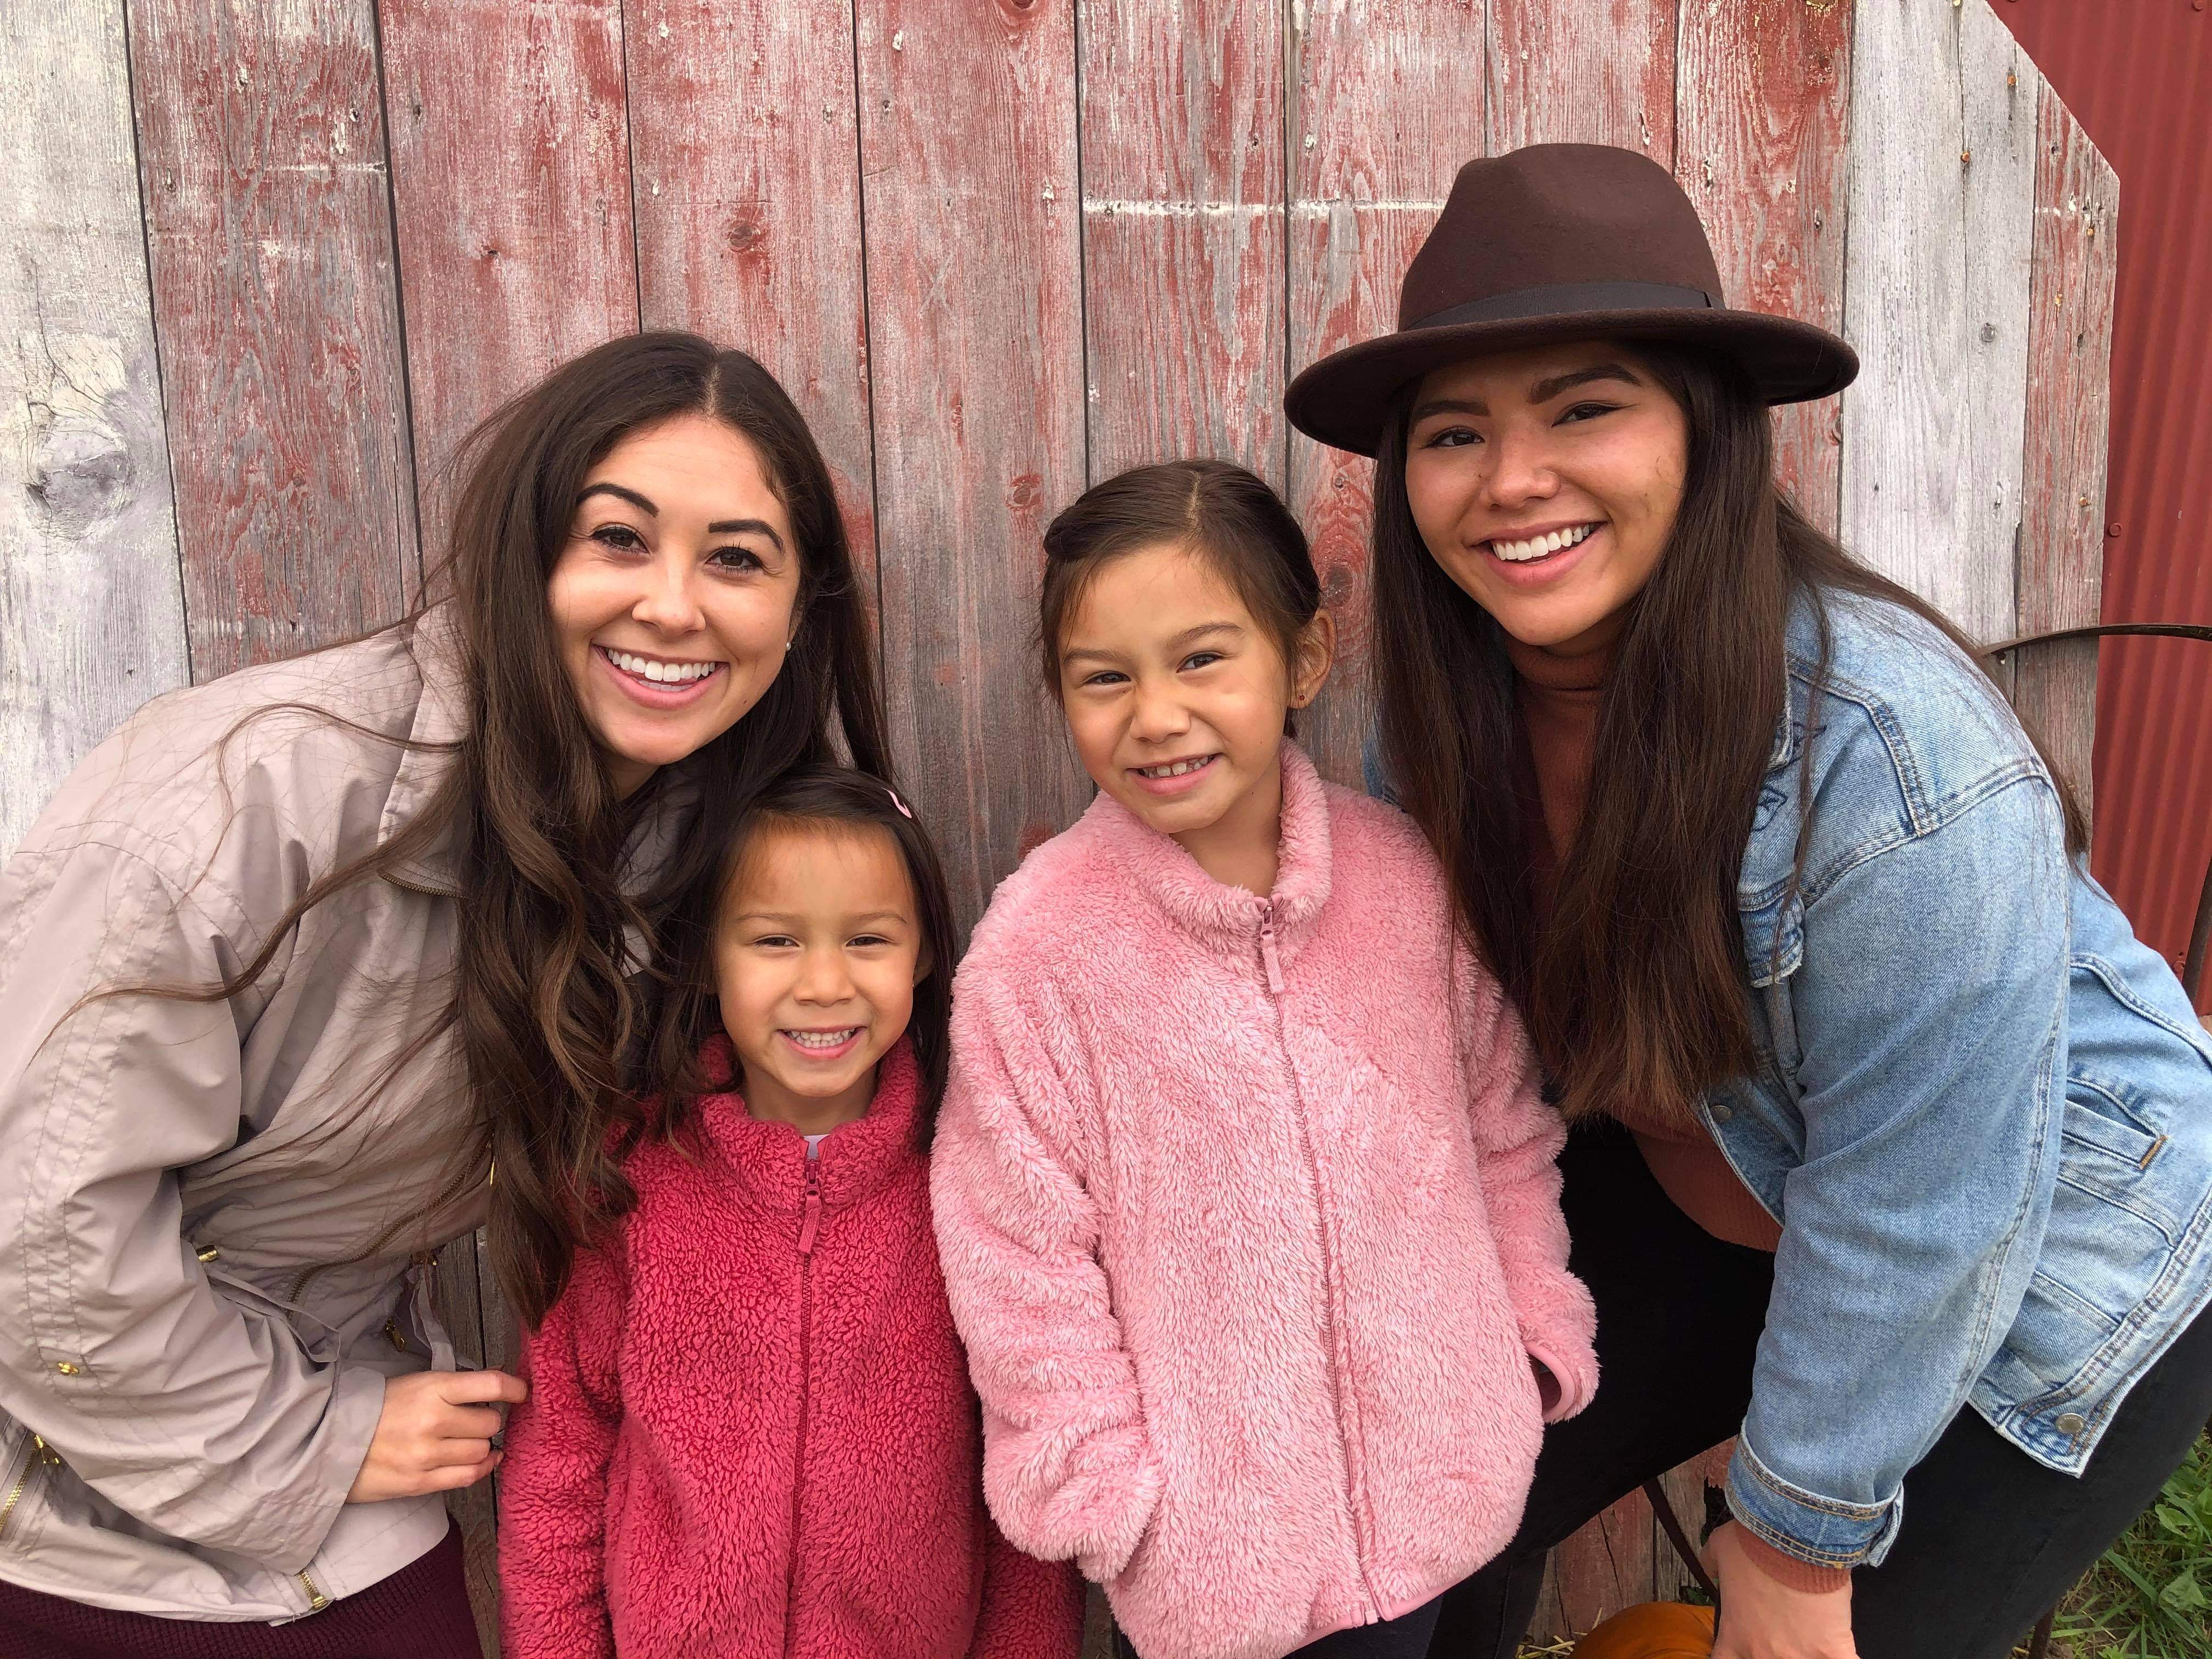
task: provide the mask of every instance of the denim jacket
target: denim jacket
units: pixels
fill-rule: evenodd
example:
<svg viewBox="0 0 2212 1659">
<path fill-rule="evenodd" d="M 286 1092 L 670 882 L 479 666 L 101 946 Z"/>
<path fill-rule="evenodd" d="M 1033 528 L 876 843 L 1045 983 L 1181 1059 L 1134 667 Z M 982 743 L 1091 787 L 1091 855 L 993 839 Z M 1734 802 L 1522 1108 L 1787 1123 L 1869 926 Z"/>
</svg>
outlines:
<svg viewBox="0 0 2212 1659">
<path fill-rule="evenodd" d="M 1789 644 L 1790 709 L 1757 804 L 1738 885 L 1759 1069 L 1705 1100 L 1701 1112 L 1734 1168 L 1784 1228 L 1750 1406 L 1728 1474 L 1730 1507 L 1740 1522 L 1789 1553 L 1837 1565 L 1880 1562 L 1901 1522 L 1900 1483 L 1966 1404 L 2037 1462 L 2079 1474 L 2130 1386 L 2212 1298 L 2212 1045 L 2166 962 L 2137 940 L 2113 900 L 2064 851 L 2062 815 L 2046 770 L 1990 684 L 1923 621 L 1889 604 L 1830 594 L 1830 660 L 1811 719 L 1819 633 L 1809 605 L 1793 618 Z M 1808 742 L 1814 811 L 1801 884 L 1792 890 Z"/>
<path fill-rule="evenodd" d="M 2063 816 L 2047 772 L 1997 692 L 1937 631 L 1887 603 L 1828 593 L 1830 655 L 1823 677 L 1813 607 L 1801 605 L 1789 630 L 1789 699 L 1741 864 L 1739 902 L 1759 1068 L 1708 1095 L 1700 1113 L 1734 1169 L 1784 1228 L 1749 1407 L 1728 1474 L 1731 1511 L 1759 1536 L 1798 1558 L 1841 1567 L 1881 1561 L 1902 1520 L 1901 1483 L 1966 1404 L 2037 1462 L 2078 1474 L 2132 1385 L 2212 1298 L 2212 1048 L 2173 975 L 2063 845 Z M 1801 881 L 1792 884 L 1807 781 L 1814 811 Z"/>
</svg>

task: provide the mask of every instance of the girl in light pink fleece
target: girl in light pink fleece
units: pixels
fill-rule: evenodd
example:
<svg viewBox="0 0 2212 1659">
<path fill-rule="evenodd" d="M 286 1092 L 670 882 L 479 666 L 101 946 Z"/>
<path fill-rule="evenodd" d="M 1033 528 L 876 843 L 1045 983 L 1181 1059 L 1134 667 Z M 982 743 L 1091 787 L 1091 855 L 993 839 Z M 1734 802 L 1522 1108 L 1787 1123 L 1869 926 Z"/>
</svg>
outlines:
<svg viewBox="0 0 2212 1659">
<path fill-rule="evenodd" d="M 1596 1386 L 1590 1298 L 1570 1273 L 1553 1160 L 1564 1130 L 1540 1097 L 1522 1030 L 1497 984 L 1455 936 L 1443 877 L 1414 829 L 1393 810 L 1323 782 L 1285 734 L 1328 676 L 1334 630 L 1297 525 L 1260 479 L 1223 463 L 1183 462 L 1127 472 L 1086 493 L 1048 532 L 1041 641 L 1045 672 L 1099 798 L 1000 889 L 956 981 L 952 1071 L 933 1166 L 933 1208 L 948 1289 L 984 1411 L 986 1497 L 1007 1538 L 1036 1557 L 1074 1559 L 1106 1592 L 1141 1659 L 1274 1659 L 1287 1653 L 1421 1656 L 1443 1590 L 1491 1558 L 1515 1533 L 1545 1421 L 1578 1412 Z"/>
</svg>

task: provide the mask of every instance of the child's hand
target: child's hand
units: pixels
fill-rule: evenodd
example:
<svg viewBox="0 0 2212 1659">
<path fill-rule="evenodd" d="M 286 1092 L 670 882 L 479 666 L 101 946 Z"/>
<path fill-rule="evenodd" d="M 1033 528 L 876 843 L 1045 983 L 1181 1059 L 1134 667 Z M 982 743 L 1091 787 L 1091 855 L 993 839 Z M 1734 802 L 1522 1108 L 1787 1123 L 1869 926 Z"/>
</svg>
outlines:
<svg viewBox="0 0 2212 1659">
<path fill-rule="evenodd" d="M 347 1496 L 349 1503 L 368 1503 L 465 1487 L 490 1473 L 501 1459 L 489 1442 L 503 1426 L 503 1417 L 493 1402 L 517 1403 L 526 1398 L 527 1388 L 520 1379 L 497 1370 L 422 1372 L 388 1379 L 378 1426 L 362 1467 Z"/>
</svg>

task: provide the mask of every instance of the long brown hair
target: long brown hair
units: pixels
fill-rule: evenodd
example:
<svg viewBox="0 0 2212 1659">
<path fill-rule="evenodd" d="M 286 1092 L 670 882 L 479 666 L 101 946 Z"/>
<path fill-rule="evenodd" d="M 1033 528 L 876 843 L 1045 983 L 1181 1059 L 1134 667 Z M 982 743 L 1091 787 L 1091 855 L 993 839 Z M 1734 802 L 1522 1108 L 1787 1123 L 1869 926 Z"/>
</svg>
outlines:
<svg viewBox="0 0 2212 1659">
<path fill-rule="evenodd" d="M 640 1127 L 641 1101 L 685 1077 L 694 1053 L 683 1021 L 661 1017 L 688 981 L 661 963 L 663 922 L 708 913 L 727 826 L 783 771 L 841 760 L 885 776 L 890 766 L 860 593 L 829 471 L 800 415 L 775 380 L 754 359 L 686 333 L 654 332 L 615 340 L 568 363 L 496 413 L 470 438 L 452 540 L 453 592 L 465 648 L 471 716 L 441 808 L 453 812 L 460 878 L 460 945 L 455 1006 L 474 1104 L 496 1164 L 489 1239 L 494 1267 L 513 1305 L 534 1324 L 564 1286 L 575 1249 L 635 1201 L 618 1150 Z M 687 412 L 721 420 L 753 445 L 790 519 L 800 556 L 797 628 L 784 665 L 757 705 L 731 730 L 623 799 L 560 662 L 544 592 L 585 477 L 624 436 Z M 624 893 L 624 860 L 645 817 L 678 811 L 687 826 L 646 893 Z"/>
<path fill-rule="evenodd" d="M 1788 695 L 1784 634 L 1793 605 L 1809 604 L 1820 627 L 1815 691 L 1829 655 L 1825 595 L 1841 592 L 1885 599 L 1929 622 L 1973 659 L 1977 647 L 1917 596 L 1864 567 L 1806 520 L 1776 483 L 1769 413 L 1730 362 L 1687 349 L 1653 345 L 1638 352 L 1685 411 L 1690 440 L 1682 499 L 1665 549 L 1627 621 L 1601 697 L 1586 804 L 1572 848 L 1560 849 L 1553 914 L 1540 933 L 1530 901 L 1528 834 L 1515 782 L 1516 690 L 1499 625 L 1445 574 L 1420 538 L 1403 480 L 1412 387 L 1399 397 L 1376 459 L 1373 532 L 1374 646 L 1382 759 L 1401 799 L 1443 862 L 1461 922 L 1516 999 L 1569 1118 L 1600 1113 L 1689 1123 L 1700 1094 L 1754 1064 L 1736 885 L 1753 813 Z M 2070 852 L 2086 845 L 2085 820 L 2061 779 Z"/>
<path fill-rule="evenodd" d="M 348 1121 L 428 1048 L 458 1028 L 477 1135 L 455 1151 L 457 1178 L 494 1164 L 489 1240 L 495 1272 L 512 1304 L 534 1324 L 565 1285 L 576 1246 L 635 1200 L 618 1155 L 641 1127 L 639 1102 L 685 1081 L 696 1048 L 684 1015 L 685 919 L 710 912 L 726 825 L 786 769 L 841 758 L 888 778 L 890 764 L 863 601 L 829 472 L 799 410 L 756 360 L 684 332 L 651 332 L 618 338 L 574 359 L 495 411 L 466 439 L 449 551 L 426 586 L 451 588 L 468 714 L 465 735 L 450 746 L 424 744 L 301 702 L 259 708 L 236 723 L 216 745 L 217 787 L 228 795 L 227 754 L 260 720 L 289 714 L 404 750 L 446 749 L 453 763 L 423 808 L 379 845 L 316 876 L 278 917 L 240 969 L 218 984 L 110 986 L 76 1005 L 125 995 L 207 1003 L 237 997 L 263 978 L 309 911 L 341 892 L 432 855 L 451 856 L 458 876 L 459 948 L 452 1002 L 358 1086 L 334 1121 Z M 796 631 L 781 669 L 761 699 L 730 731 L 622 799 L 558 658 L 545 591 L 584 478 L 624 436 L 692 412 L 720 419 L 753 444 L 790 519 L 800 555 Z M 657 814 L 679 825 L 649 891 L 625 893 L 624 872 L 637 832 Z M 427 602 L 393 628 L 422 627 Z"/>
</svg>

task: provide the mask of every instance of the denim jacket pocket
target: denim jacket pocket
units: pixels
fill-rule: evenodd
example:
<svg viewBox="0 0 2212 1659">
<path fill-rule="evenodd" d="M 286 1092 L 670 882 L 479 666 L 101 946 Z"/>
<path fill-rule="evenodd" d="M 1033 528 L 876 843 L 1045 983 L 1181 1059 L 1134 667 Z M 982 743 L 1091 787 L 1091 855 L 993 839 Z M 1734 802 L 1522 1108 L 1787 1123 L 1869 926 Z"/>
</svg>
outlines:
<svg viewBox="0 0 2212 1659">
<path fill-rule="evenodd" d="M 1792 975 L 1803 963 L 1802 898 L 1786 884 L 1760 903 L 1739 896 L 1739 909 L 1747 968 L 1753 988 L 1764 990 Z"/>
<path fill-rule="evenodd" d="M 2057 1179 L 2043 1249 L 1998 1364 L 2013 1373 L 2009 1382 L 2023 1410 L 2032 1413 L 2096 1387 L 2115 1349 L 2137 1322 L 2135 1313 L 2153 1292 L 2172 1258 L 2182 1225 L 2160 1201 L 2148 1172 L 2164 1143 L 2136 1124 L 2118 1092 L 2077 1078 L 2068 1083 Z"/>
</svg>

